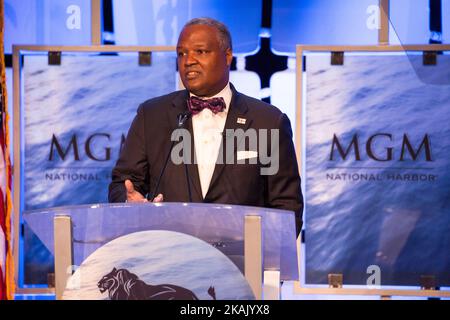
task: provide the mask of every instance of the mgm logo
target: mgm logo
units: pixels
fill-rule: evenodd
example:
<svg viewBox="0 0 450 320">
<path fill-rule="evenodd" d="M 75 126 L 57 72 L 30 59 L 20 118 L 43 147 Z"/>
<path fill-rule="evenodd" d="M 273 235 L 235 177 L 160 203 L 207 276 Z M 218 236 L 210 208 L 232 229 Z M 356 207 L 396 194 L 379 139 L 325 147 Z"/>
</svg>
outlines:
<svg viewBox="0 0 450 320">
<path fill-rule="evenodd" d="M 413 161 L 425 160 L 427 162 L 433 161 L 430 138 L 426 133 L 421 140 L 412 142 L 406 133 L 405 133 L 400 141 L 396 141 L 391 133 L 377 133 L 372 135 L 362 144 L 359 135 L 354 133 L 348 145 L 343 144 L 336 134 L 334 134 L 331 143 L 331 148 L 328 160 L 333 161 L 340 159 L 345 160 L 352 158 L 356 161 L 362 161 L 364 158 L 373 160 L 377 162 L 402 161 L 412 160 Z"/>
<path fill-rule="evenodd" d="M 110 144 L 111 136 L 109 133 L 95 133 L 90 135 L 89 135 L 83 143 L 76 134 L 72 134 L 69 142 L 63 143 L 53 134 L 51 139 L 49 156 L 48 157 L 48 161 L 54 161 L 57 154 L 61 160 L 65 161 L 72 153 L 73 161 L 80 161 L 86 157 L 91 160 L 99 162 L 103 162 L 111 160 L 111 148 Z M 119 154 L 125 141 L 125 135 L 122 134 L 119 149 Z"/>
</svg>

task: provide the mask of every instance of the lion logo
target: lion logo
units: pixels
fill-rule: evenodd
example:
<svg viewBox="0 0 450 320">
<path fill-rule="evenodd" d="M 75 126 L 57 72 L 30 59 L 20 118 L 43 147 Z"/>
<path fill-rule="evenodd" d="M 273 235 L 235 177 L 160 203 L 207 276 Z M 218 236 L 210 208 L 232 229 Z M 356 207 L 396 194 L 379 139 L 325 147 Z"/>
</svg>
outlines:
<svg viewBox="0 0 450 320">
<path fill-rule="evenodd" d="M 102 278 L 97 285 L 101 293 L 108 291 L 109 298 L 112 300 L 198 300 L 197 296 L 191 291 L 185 288 L 179 286 L 168 284 L 154 285 L 150 285 L 139 279 L 138 276 L 125 269 L 118 269 L 114 268 L 111 272 L 102 277 Z M 214 287 L 211 286 L 208 290 L 208 294 L 216 301 L 215 291 Z"/>
</svg>

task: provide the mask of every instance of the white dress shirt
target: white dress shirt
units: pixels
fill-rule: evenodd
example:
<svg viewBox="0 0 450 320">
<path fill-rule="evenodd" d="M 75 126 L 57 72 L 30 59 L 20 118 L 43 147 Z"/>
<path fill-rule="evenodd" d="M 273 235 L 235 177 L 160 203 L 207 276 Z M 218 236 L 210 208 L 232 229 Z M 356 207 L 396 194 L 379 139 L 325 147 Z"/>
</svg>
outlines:
<svg viewBox="0 0 450 320">
<path fill-rule="evenodd" d="M 226 107 L 224 111 L 214 114 L 211 110 L 206 108 L 192 117 L 192 121 L 194 138 L 195 152 L 198 168 L 199 176 L 203 198 L 205 198 L 207 192 L 211 181 L 222 140 L 222 136 L 232 96 L 232 93 L 229 82 L 222 91 L 211 97 L 200 97 L 206 99 L 218 97 L 222 97 L 225 101 Z"/>
</svg>

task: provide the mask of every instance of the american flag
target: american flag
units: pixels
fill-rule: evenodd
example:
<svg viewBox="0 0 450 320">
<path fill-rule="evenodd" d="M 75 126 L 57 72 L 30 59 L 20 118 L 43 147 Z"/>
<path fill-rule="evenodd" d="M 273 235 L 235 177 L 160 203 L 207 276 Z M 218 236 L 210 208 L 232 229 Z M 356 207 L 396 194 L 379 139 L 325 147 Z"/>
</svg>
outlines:
<svg viewBox="0 0 450 320">
<path fill-rule="evenodd" d="M 8 253 L 9 253 L 7 224 L 9 221 L 7 214 L 8 211 L 6 198 L 4 190 L 5 191 L 7 187 L 6 179 L 7 177 L 7 169 L 6 162 L 4 158 L 5 151 L 6 147 L 5 140 L 3 119 L 5 115 L 2 110 L 2 127 L 0 131 L 0 300 L 6 299 L 7 294 L 6 281 L 6 264 Z M 3 98 L 2 103 L 3 105 Z"/>
<path fill-rule="evenodd" d="M 12 253 L 11 212 L 12 214 L 11 195 L 11 168 L 9 158 L 8 139 L 8 125 L 5 66 L 4 55 L 4 45 L 3 41 L 4 37 L 4 1 L 0 0 L 0 70 L 1 76 L 0 97 L 1 111 L 0 116 L 1 120 L 0 135 L 0 300 L 8 299 L 12 299 L 14 287 L 12 261 L 13 263 Z"/>
</svg>

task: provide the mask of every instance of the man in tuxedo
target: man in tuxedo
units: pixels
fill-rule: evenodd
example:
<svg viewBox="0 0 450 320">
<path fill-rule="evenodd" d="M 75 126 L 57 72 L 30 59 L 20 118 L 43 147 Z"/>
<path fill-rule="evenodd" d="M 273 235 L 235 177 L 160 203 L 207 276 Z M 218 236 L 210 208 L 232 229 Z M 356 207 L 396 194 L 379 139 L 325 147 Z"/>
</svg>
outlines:
<svg viewBox="0 0 450 320">
<path fill-rule="evenodd" d="M 301 230 L 303 202 L 297 163 L 292 138 L 291 126 L 288 117 L 275 107 L 239 93 L 229 81 L 229 72 L 232 59 L 232 46 L 230 34 L 226 26 L 215 20 L 207 18 L 198 18 L 190 21 L 183 27 L 177 43 L 177 60 L 180 77 L 186 89 L 146 101 L 140 105 L 130 128 L 119 158 L 112 174 L 112 181 L 109 187 L 109 202 L 145 202 L 150 201 L 219 203 L 277 208 L 294 211 L 296 215 L 297 236 Z M 172 141 L 178 142 L 179 135 L 173 134 L 180 130 L 189 135 L 182 138 L 184 162 L 175 161 Z"/>
</svg>

